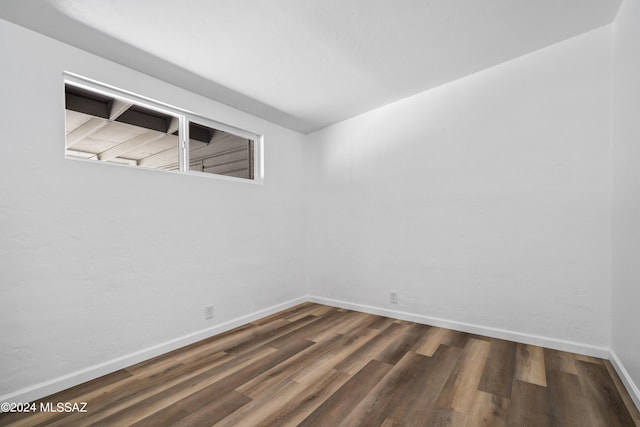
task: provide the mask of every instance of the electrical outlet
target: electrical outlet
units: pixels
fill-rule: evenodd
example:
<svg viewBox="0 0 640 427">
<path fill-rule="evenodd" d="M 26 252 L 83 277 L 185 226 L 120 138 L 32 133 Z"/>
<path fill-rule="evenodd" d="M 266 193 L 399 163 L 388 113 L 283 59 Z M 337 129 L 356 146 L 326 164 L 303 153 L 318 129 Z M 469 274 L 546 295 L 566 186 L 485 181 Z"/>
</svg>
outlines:
<svg viewBox="0 0 640 427">
<path fill-rule="evenodd" d="M 390 303 L 395 304 L 399 303 L 398 302 L 398 293 L 395 291 L 390 291 L 389 295 L 390 299 Z"/>
<path fill-rule="evenodd" d="M 212 305 L 208 305 L 206 306 L 205 307 L 205 319 L 212 319 L 214 316 L 214 306 Z"/>
</svg>

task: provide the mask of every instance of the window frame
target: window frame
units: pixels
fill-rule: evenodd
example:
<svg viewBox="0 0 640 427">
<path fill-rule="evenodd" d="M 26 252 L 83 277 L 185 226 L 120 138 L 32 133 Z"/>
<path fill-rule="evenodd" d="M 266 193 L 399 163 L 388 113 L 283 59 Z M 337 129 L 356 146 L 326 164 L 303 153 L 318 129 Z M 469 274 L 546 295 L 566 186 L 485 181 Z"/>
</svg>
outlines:
<svg viewBox="0 0 640 427">
<path fill-rule="evenodd" d="M 106 96 L 123 100 L 158 112 L 177 117 L 179 121 L 178 143 L 179 161 L 179 170 L 172 170 L 130 165 L 86 159 L 70 156 L 66 152 L 66 143 L 64 158 L 71 160 L 144 170 L 158 171 L 184 175 L 202 177 L 254 184 L 264 184 L 264 135 L 217 121 L 206 116 L 119 88 L 66 71 L 63 74 L 63 92 L 67 84 L 68 85 Z M 249 166 L 252 170 L 252 178 L 245 178 L 190 170 L 189 145 L 189 126 L 191 122 L 226 132 L 253 141 L 251 153 L 253 157 L 249 159 Z M 65 143 L 66 141 L 66 123 L 65 125 Z M 63 110 L 67 109 L 63 105 Z"/>
</svg>

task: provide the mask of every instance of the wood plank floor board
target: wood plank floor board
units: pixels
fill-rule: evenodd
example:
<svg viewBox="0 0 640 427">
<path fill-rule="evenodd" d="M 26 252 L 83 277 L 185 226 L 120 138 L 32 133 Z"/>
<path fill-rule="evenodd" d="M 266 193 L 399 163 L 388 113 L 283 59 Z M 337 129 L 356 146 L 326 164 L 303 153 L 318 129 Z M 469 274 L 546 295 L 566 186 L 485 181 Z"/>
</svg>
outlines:
<svg viewBox="0 0 640 427">
<path fill-rule="evenodd" d="M 333 348 L 339 345 L 344 338 L 338 334 L 333 339 L 311 345 L 296 355 L 274 366 L 270 369 L 240 385 L 236 390 L 251 398 L 257 398 L 264 394 L 268 394 L 274 388 L 282 385 L 294 380 L 294 376 L 301 370 L 307 367 L 310 360 L 321 358 Z"/>
<path fill-rule="evenodd" d="M 329 312 L 336 311 L 336 308 L 334 307 L 323 305 L 315 305 L 315 309 L 310 312 L 310 314 L 317 316 L 324 316 Z"/>
<path fill-rule="evenodd" d="M 174 424 L 176 425 L 193 426 L 198 426 L 211 425 L 219 421 L 248 403 L 251 399 L 235 391 L 231 391 L 217 399 L 213 400 L 207 395 L 205 404 L 200 406 L 196 409 L 190 409 L 189 414 Z M 138 423 L 140 425 L 158 426 L 167 425 L 158 422 L 156 415 L 160 413 L 155 413 L 149 417 L 145 418 Z M 181 410 L 185 405 L 180 405 Z M 172 405 L 165 409 L 171 409 Z"/>
<path fill-rule="evenodd" d="M 253 399 L 245 405 L 239 408 L 218 422 L 214 424 L 217 427 L 236 427 L 240 425 L 255 426 L 265 419 L 271 417 L 282 409 L 288 401 L 292 400 L 304 390 L 304 386 L 296 382 L 292 381 L 274 391 L 271 396 L 264 396 L 258 399 Z"/>
<path fill-rule="evenodd" d="M 245 353 L 244 357 L 232 358 L 228 357 L 220 360 L 216 363 L 206 364 L 198 369 L 190 370 L 186 366 L 184 371 L 172 371 L 170 377 L 159 377 L 151 381 L 124 382 L 111 390 L 107 389 L 99 389 L 95 392 L 102 392 L 102 396 L 94 397 L 92 393 L 82 397 L 83 401 L 88 401 L 93 409 L 86 417 L 78 413 L 71 415 L 72 420 L 83 418 L 90 421 L 104 418 L 122 411 L 134 405 L 144 405 L 143 403 L 162 393 L 171 393 L 177 389 L 183 388 L 185 384 L 195 384 L 202 387 L 210 382 L 214 382 L 234 373 L 264 356 L 275 353 L 277 349 L 264 348 Z"/>
<path fill-rule="evenodd" d="M 424 333 L 420 338 L 413 349 L 414 352 L 427 356 L 432 356 L 441 344 L 462 348 L 465 346 L 469 339 L 473 337 L 471 334 L 437 327 L 427 327 Z"/>
<path fill-rule="evenodd" d="M 481 340 L 473 339 L 469 340 L 462 353 L 461 357 L 447 381 L 443 390 L 438 399 L 438 405 L 442 407 L 449 408 L 461 413 L 465 413 L 469 411 L 473 403 L 491 346 L 489 342 Z"/>
<path fill-rule="evenodd" d="M 389 326 L 395 320 L 390 318 L 382 316 L 376 316 L 376 319 L 368 326 L 373 329 L 382 330 Z"/>
<path fill-rule="evenodd" d="M 276 348 L 286 343 L 290 340 L 294 339 L 304 339 L 316 342 L 321 341 L 321 339 L 315 339 L 315 335 L 328 331 L 328 333 L 325 339 L 330 339 L 337 333 L 334 328 L 337 325 L 341 324 L 348 315 L 348 314 L 335 311 L 331 311 L 326 317 L 315 319 L 322 319 L 322 321 L 316 321 L 309 323 L 284 334 L 277 336 L 270 340 L 265 340 L 262 342 Z"/>
<path fill-rule="evenodd" d="M 346 426 L 360 426 L 380 425 L 388 416 L 409 426 L 418 425 L 423 423 L 441 391 L 460 355 L 460 349 L 442 345 L 432 358 L 408 352 L 389 372 L 365 397 L 353 410 L 341 425 Z"/>
<path fill-rule="evenodd" d="M 458 348 L 442 344 L 432 358 L 411 353 L 417 362 L 416 366 L 408 369 L 399 376 L 397 387 L 392 392 L 365 421 L 362 425 L 376 425 L 388 417 L 397 420 L 408 426 L 420 426 L 424 421 L 433 417 L 436 411 L 440 416 L 445 415 L 449 417 L 454 411 L 449 408 L 438 407 L 437 401 L 460 358 L 462 351 Z"/>
<path fill-rule="evenodd" d="M 347 335 L 360 328 L 367 327 L 371 324 L 376 320 L 376 316 L 366 313 L 348 312 L 343 321 L 335 326 L 334 331 L 340 334 Z"/>
<path fill-rule="evenodd" d="M 487 358 L 484 371 L 480 381 L 478 389 L 482 391 L 509 399 L 511 396 L 511 390 L 515 372 L 515 363 L 516 343 L 509 341 L 504 341 L 495 339 L 491 341 L 491 349 Z"/>
<path fill-rule="evenodd" d="M 402 424 L 398 423 L 391 419 L 387 418 L 381 425 L 380 427 L 402 427 Z"/>
<path fill-rule="evenodd" d="M 465 427 L 503 427 L 507 426 L 508 416 L 511 400 L 506 398 L 478 390 L 476 394 L 474 401 L 466 418 Z"/>
<path fill-rule="evenodd" d="M 425 332 L 416 344 L 413 350 L 418 354 L 430 357 L 435 353 L 439 346 L 445 342 L 449 334 L 449 330 L 437 327 L 432 327 L 425 330 Z"/>
<path fill-rule="evenodd" d="M 153 364 L 166 358 L 185 357 L 189 357 L 195 354 L 192 350 L 201 349 L 214 353 L 221 351 L 226 351 L 230 348 L 239 343 L 253 340 L 256 336 L 260 336 L 270 331 L 291 323 L 285 319 L 270 316 L 270 321 L 258 321 L 249 323 L 188 345 L 148 360 L 139 363 L 128 368 L 129 371 L 134 371 L 139 367 L 143 367 L 147 364 Z"/>
<path fill-rule="evenodd" d="M 348 336 L 336 335 L 330 340 L 319 342 L 246 383 L 237 389 L 251 398 L 256 398 L 263 394 L 268 393 L 276 386 L 281 385 L 288 381 L 295 381 L 302 384 L 312 385 L 318 381 L 325 375 L 333 370 L 333 366 L 355 351 L 371 339 L 378 331 L 367 328 L 361 330 L 359 335 Z"/>
<path fill-rule="evenodd" d="M 450 409 L 446 409 L 434 407 L 425 414 L 425 417 L 422 423 L 416 425 L 421 427 L 425 426 L 432 427 L 449 427 L 464 426 L 466 421 L 466 416 Z"/>
<path fill-rule="evenodd" d="M 547 427 L 551 426 L 549 394 L 546 387 L 515 379 L 512 389 L 512 394 L 510 411 L 507 425 L 511 427 Z"/>
<path fill-rule="evenodd" d="M 595 357 L 584 355 L 578 354 L 574 354 L 573 357 L 575 360 L 580 361 L 588 362 L 596 364 L 604 364 L 604 360 Z"/>
<path fill-rule="evenodd" d="M 175 407 L 165 408 L 144 419 L 128 425 L 138 427 L 152 427 L 174 425 L 180 422 L 191 414 L 178 406 Z M 103 424 L 106 426 L 110 424 Z"/>
<path fill-rule="evenodd" d="M 619 395 L 622 399 L 632 418 L 637 426 L 640 426 L 640 411 L 634 405 L 634 404 L 626 390 L 618 374 L 613 366 L 609 360 L 605 360 L 605 366 L 608 372 L 610 377 L 614 384 Z"/>
<path fill-rule="evenodd" d="M 299 305 L 39 400 L 36 404 L 48 402 L 87 402 L 87 413 L 40 412 L 25 414 L 0 414 L 0 426 L 209 426 L 276 427 L 291 426 L 429 426 L 610 427 L 639 425 L 640 414 L 609 361 L 595 358 L 363 313 L 311 303 Z"/>
<path fill-rule="evenodd" d="M 291 322 L 284 319 L 275 320 L 271 322 L 259 325 L 254 328 L 250 328 L 237 336 L 231 334 L 226 340 L 219 342 L 215 341 L 207 344 L 206 347 L 210 347 L 212 351 L 219 350 L 230 354 L 234 353 L 238 353 L 255 347 L 257 342 L 263 339 L 272 339 L 280 334 L 290 331 L 315 319 L 312 317 L 307 317 L 297 322 Z"/>
<path fill-rule="evenodd" d="M 241 359 L 231 359 L 223 364 L 210 369 L 205 368 L 196 372 L 192 375 L 188 375 L 137 390 L 133 388 L 121 395 L 116 399 L 109 399 L 103 402 L 89 401 L 93 410 L 86 416 L 79 414 L 71 415 L 77 419 L 81 419 L 89 423 L 101 422 L 105 419 L 109 420 L 113 417 L 123 417 L 130 413 L 136 414 L 139 419 L 145 418 L 155 412 L 149 408 L 154 407 L 161 411 L 163 405 L 167 402 L 175 403 L 184 397 L 208 387 L 212 384 L 222 380 L 251 365 L 262 358 L 277 353 L 275 349 L 265 348 L 250 353 Z M 156 404 L 156 400 L 161 402 Z"/>
<path fill-rule="evenodd" d="M 542 347 L 524 344 L 517 344 L 516 346 L 515 375 L 516 379 L 538 385 L 542 386 L 546 386 L 546 371 L 544 361 L 544 352 Z"/>
<path fill-rule="evenodd" d="M 337 426 L 351 413 L 353 409 L 376 384 L 383 378 L 384 378 L 392 366 L 387 363 L 372 360 L 354 375 L 328 399 L 299 424 L 302 427 L 312 427 L 321 425 L 324 423 L 329 426 Z"/>
<path fill-rule="evenodd" d="M 289 340 L 284 340 L 276 341 L 287 335 L 292 341 L 300 336 L 299 329 L 318 321 L 319 317 L 308 315 L 287 323 L 277 328 L 263 334 L 257 335 L 248 335 L 241 341 L 231 346 L 225 346 L 222 350 L 230 354 L 241 354 L 245 352 L 268 344 L 270 347 L 276 347 L 272 342 L 282 343 Z"/>
<path fill-rule="evenodd" d="M 255 427 L 278 426 L 282 427 L 291 426 L 297 426 L 331 396 L 352 377 L 344 372 L 333 370 L 316 383 L 307 387 L 300 393 L 288 402 L 277 411 L 261 420 Z"/>
<path fill-rule="evenodd" d="M 305 302 L 294 306 L 253 321 L 245 326 L 258 326 L 275 321 L 284 320 L 290 322 L 301 313 L 305 313 L 301 317 L 306 316 L 320 306 L 320 307 L 324 307 L 330 310 L 338 310 L 333 307 L 315 304 L 309 302 Z M 215 339 L 216 336 L 208 339 Z M 228 332 L 233 333 L 233 330 Z"/>
<path fill-rule="evenodd" d="M 425 360 L 424 356 L 418 355 L 408 352 L 391 369 L 388 373 L 377 382 L 374 387 L 367 391 L 364 397 L 356 406 L 352 407 L 349 413 L 337 426 L 343 427 L 376 426 L 382 424 L 387 417 L 383 412 L 387 404 L 398 388 L 409 380 L 416 370 L 421 368 L 421 363 Z"/>
<path fill-rule="evenodd" d="M 423 325 L 417 324 L 409 324 L 401 326 L 405 327 L 400 336 L 396 336 L 382 352 L 375 357 L 376 360 L 392 364 L 396 363 L 410 350 L 414 347 L 423 334 L 428 328 Z"/>
<path fill-rule="evenodd" d="M 450 346 L 460 348 L 464 348 L 471 337 L 470 334 L 464 332 L 451 330 L 446 330 L 449 332 L 445 339 L 442 343 Z"/>
<path fill-rule="evenodd" d="M 149 374 L 130 375 L 117 382 L 113 382 L 88 390 L 83 394 L 71 393 L 77 397 L 73 398 L 59 394 L 54 395 L 41 400 L 40 402 L 63 402 L 82 401 L 89 402 L 94 412 L 98 412 L 103 416 L 117 411 L 163 389 L 182 382 L 192 377 L 215 369 L 218 365 L 230 360 L 223 357 L 214 362 L 210 360 L 201 361 L 191 366 L 180 365 L 179 369 L 163 370 L 162 374 L 157 374 L 157 368 L 149 366 Z M 57 416 L 52 412 L 42 412 L 30 418 L 26 425 L 35 424 L 43 420 L 59 419 L 55 421 L 45 421 L 49 425 L 64 425 L 68 422 L 81 418 L 86 418 L 80 413 L 65 414 L 67 416 Z M 68 390 L 75 390 L 75 387 Z"/>
<path fill-rule="evenodd" d="M 377 335 L 378 331 L 368 328 L 363 330 L 360 335 L 348 336 L 344 336 L 326 353 L 322 357 L 316 358 L 308 363 L 304 367 L 294 374 L 293 379 L 297 382 L 304 384 L 310 385 L 316 382 L 325 374 L 330 371 L 346 357 L 356 351 L 372 338 L 373 336 Z"/>
<path fill-rule="evenodd" d="M 318 334 L 310 337 L 307 339 L 318 342 L 333 336 L 331 335 L 337 333 L 343 336 L 356 336 L 360 334 L 363 329 L 374 330 L 368 326 L 375 320 L 375 316 L 359 313 L 359 316 L 351 316 L 347 315 L 340 321 L 331 327 L 326 329 Z"/>
<path fill-rule="evenodd" d="M 281 317 L 290 322 L 294 322 L 301 319 L 301 318 L 311 316 L 316 317 L 320 317 L 313 314 L 318 308 L 327 308 L 332 311 L 340 311 L 332 307 L 326 306 L 322 306 L 311 304 L 302 304 L 299 310 L 293 310 L 288 314 L 283 315 Z M 272 316 L 278 316 L 277 313 Z"/>
<path fill-rule="evenodd" d="M 576 366 L 586 402 L 587 412 L 591 421 L 595 425 L 605 425 L 613 427 L 625 426 L 633 424 L 633 420 L 629 412 L 625 410 L 625 405 L 616 388 L 614 383 L 604 365 L 599 361 L 596 363 L 581 360 L 576 360 Z"/>
<path fill-rule="evenodd" d="M 581 427 L 593 426 L 586 414 L 587 409 L 585 400 L 578 376 L 559 371 L 548 373 L 547 379 L 549 399 L 552 404 L 550 410 L 552 426 Z"/>
<path fill-rule="evenodd" d="M 182 400 L 197 392 L 206 388 L 211 400 L 217 399 L 245 382 L 249 379 L 260 374 L 314 343 L 300 340 L 290 342 L 288 346 L 263 356 L 247 359 L 240 369 L 234 372 L 219 376 L 211 376 L 207 378 L 189 381 L 175 386 L 108 417 L 100 421 L 110 425 L 130 425 L 159 411 L 164 407 Z"/>
<path fill-rule="evenodd" d="M 241 373 L 254 368 L 257 361 L 265 361 L 269 362 L 280 357 L 277 349 L 266 347 L 250 351 L 240 357 L 227 359 L 224 363 L 215 366 L 209 369 L 202 369 L 167 382 L 161 382 L 157 385 L 140 390 L 128 389 L 126 394 L 117 399 L 112 400 L 105 405 L 98 405 L 96 413 L 87 417 L 91 421 L 104 418 L 109 421 L 118 420 L 132 413 L 136 413 L 143 418 L 154 412 L 152 408 L 160 408 L 169 402 L 175 402 L 191 394 L 208 387 L 212 384 L 221 382 L 230 377 L 236 378 Z M 299 342 L 300 347 L 312 344 L 307 342 Z M 127 423 L 137 421 L 126 418 Z"/>
<path fill-rule="evenodd" d="M 224 394 L 218 398 L 212 400 L 209 392 L 205 389 L 184 399 L 180 402 L 169 406 L 139 421 L 133 425 L 137 427 L 146 426 L 150 427 L 179 424 L 186 425 L 209 425 L 219 421 L 240 408 L 249 403 L 251 399 L 239 393 L 232 391 Z"/>
<path fill-rule="evenodd" d="M 215 406 L 220 402 L 225 404 L 218 410 L 231 409 L 235 410 L 246 403 L 251 399 L 239 393 L 232 391 L 220 398 L 212 399 L 218 395 L 219 389 L 225 389 L 220 383 L 216 382 L 210 386 L 187 395 L 186 397 L 146 418 L 139 422 L 148 425 L 165 425 L 169 424 L 161 421 L 175 418 L 170 415 L 174 411 L 186 412 L 189 414 L 196 412 L 201 408 L 210 404 L 212 400 L 216 402 Z M 242 371 L 238 371 L 235 375 L 242 375 Z"/>
<path fill-rule="evenodd" d="M 575 360 L 572 354 L 567 352 L 548 349 L 543 349 L 545 369 L 548 378 L 549 372 L 564 372 L 570 374 L 577 375 L 577 371 L 575 365 Z"/>
<path fill-rule="evenodd" d="M 51 395 L 35 402 L 38 408 L 43 402 L 65 402 L 82 401 L 85 395 L 92 393 L 99 395 L 103 393 L 102 389 L 108 387 L 114 384 L 119 384 L 123 381 L 133 377 L 130 373 L 123 369 L 114 372 Z M 3 426 L 6 421 L 10 418 L 12 425 L 21 426 L 30 426 L 47 425 L 54 418 L 62 419 L 64 416 L 45 412 L 29 413 L 25 412 L 21 413 L 6 414 L 0 413 L 0 426 Z"/>
<path fill-rule="evenodd" d="M 367 343 L 335 366 L 336 369 L 352 374 L 355 374 L 371 360 L 389 346 L 394 339 L 401 334 L 406 327 L 396 323 L 392 323 L 383 329 Z"/>
</svg>

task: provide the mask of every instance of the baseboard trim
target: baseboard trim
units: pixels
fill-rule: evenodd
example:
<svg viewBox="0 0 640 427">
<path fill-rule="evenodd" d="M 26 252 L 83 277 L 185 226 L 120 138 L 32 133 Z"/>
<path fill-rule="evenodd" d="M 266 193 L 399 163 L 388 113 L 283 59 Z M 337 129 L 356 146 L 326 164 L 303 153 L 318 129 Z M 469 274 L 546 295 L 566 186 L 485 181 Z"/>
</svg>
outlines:
<svg viewBox="0 0 640 427">
<path fill-rule="evenodd" d="M 627 390 L 636 407 L 640 411 L 640 390 L 625 368 L 621 361 L 612 349 L 609 353 L 609 359 L 611 363 Z"/>
<path fill-rule="evenodd" d="M 491 337 L 597 357 L 611 360 L 613 366 L 618 373 L 636 405 L 640 408 L 640 392 L 614 352 L 606 348 L 575 342 L 528 334 L 502 329 L 444 319 L 391 309 L 314 296 L 307 296 L 293 299 L 205 329 L 93 366 L 1 396 L 0 402 L 30 402 L 47 396 L 110 373 L 224 332 L 305 302 L 311 302 L 408 321 Z"/>
<path fill-rule="evenodd" d="M 196 332 L 117 358 L 44 382 L 1 396 L 0 402 L 31 402 L 85 382 L 130 366 L 196 342 L 224 332 L 308 301 L 305 297 L 300 297 L 278 305 L 272 306 Z"/>
<path fill-rule="evenodd" d="M 378 315 L 434 326 L 501 339 L 527 344 L 540 346 L 558 350 L 581 354 L 605 359 L 609 358 L 610 352 L 608 348 L 600 347 L 566 340 L 562 340 L 530 334 L 473 324 L 444 319 L 380 307 L 351 303 L 344 301 L 308 295 L 307 300 L 311 302 Z"/>
</svg>

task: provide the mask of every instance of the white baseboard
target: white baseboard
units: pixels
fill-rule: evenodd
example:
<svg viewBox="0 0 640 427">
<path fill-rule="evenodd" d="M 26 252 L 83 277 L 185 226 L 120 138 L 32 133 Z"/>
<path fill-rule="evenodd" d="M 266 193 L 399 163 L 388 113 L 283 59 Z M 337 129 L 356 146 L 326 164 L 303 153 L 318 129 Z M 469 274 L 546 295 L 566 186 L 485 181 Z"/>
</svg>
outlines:
<svg viewBox="0 0 640 427">
<path fill-rule="evenodd" d="M 96 365 L 78 371 L 7 394 L 0 396 L 0 402 L 31 402 L 85 382 L 130 366 L 218 334 L 305 302 L 307 298 L 301 297 L 222 323 L 166 342 Z"/>
<path fill-rule="evenodd" d="M 601 358 L 608 359 L 610 353 L 608 348 L 601 347 L 575 342 L 496 328 L 449 320 L 384 308 L 366 305 L 350 303 L 345 301 L 313 296 L 308 296 L 307 300 L 311 302 L 363 312 L 434 326 L 501 339 L 575 353 Z"/>
<path fill-rule="evenodd" d="M 640 390 L 624 367 L 621 361 L 612 349 L 609 354 L 609 359 L 612 365 L 618 374 L 637 408 L 640 410 Z"/>
<path fill-rule="evenodd" d="M 215 335 L 305 302 L 311 302 L 389 317 L 404 320 L 502 339 L 602 358 L 609 359 L 624 383 L 637 406 L 640 407 L 640 393 L 637 387 L 615 354 L 607 348 L 563 340 L 455 321 L 384 308 L 313 296 L 307 296 L 294 299 L 184 336 L 93 366 L 1 396 L 0 402 L 31 402 L 82 383 L 116 371 Z"/>
</svg>

